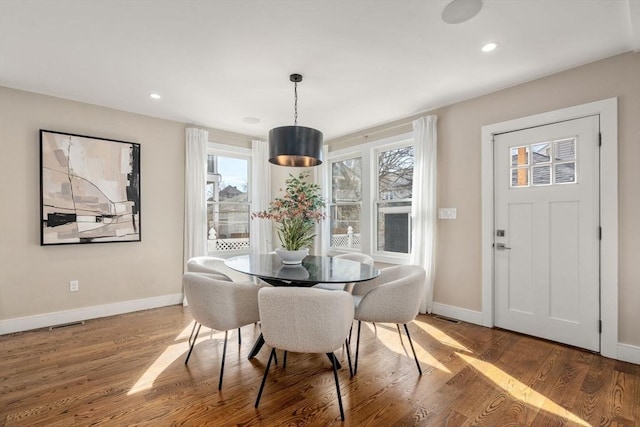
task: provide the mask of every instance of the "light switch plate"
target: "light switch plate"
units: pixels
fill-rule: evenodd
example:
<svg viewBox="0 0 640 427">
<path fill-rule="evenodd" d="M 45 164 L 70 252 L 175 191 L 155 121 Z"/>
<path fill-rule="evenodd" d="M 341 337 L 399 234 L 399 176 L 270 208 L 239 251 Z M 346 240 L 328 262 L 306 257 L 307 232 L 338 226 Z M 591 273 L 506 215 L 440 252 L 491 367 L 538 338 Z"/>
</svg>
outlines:
<svg viewBox="0 0 640 427">
<path fill-rule="evenodd" d="M 441 219 L 456 219 L 457 215 L 457 209 L 455 208 L 439 208 L 438 211 L 438 218 Z"/>
</svg>

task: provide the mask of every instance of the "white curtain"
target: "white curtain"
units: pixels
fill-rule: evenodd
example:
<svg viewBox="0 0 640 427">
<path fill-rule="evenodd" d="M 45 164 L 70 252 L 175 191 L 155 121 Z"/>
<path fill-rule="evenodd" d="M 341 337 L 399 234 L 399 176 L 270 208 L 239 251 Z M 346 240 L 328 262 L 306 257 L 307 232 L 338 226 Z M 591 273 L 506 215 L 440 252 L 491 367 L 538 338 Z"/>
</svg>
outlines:
<svg viewBox="0 0 640 427">
<path fill-rule="evenodd" d="M 207 255 L 207 221 L 205 188 L 206 184 L 206 176 L 208 131 L 195 128 L 186 128 L 185 182 L 185 211 L 184 244 L 184 265 L 191 257 Z"/>
<path fill-rule="evenodd" d="M 262 211 L 267 209 L 271 199 L 271 180 L 270 165 L 268 161 L 268 145 L 266 141 L 256 140 L 252 140 L 252 175 L 251 184 L 252 204 L 251 208 L 252 212 Z M 272 225 L 269 221 L 262 219 L 255 219 L 250 221 L 250 243 L 251 251 L 255 253 L 269 253 L 272 249 Z"/>
<path fill-rule="evenodd" d="M 328 159 L 328 145 L 323 145 L 323 163 L 316 168 L 318 169 L 317 176 L 317 182 L 320 186 L 322 191 L 322 196 L 326 203 L 325 212 L 328 216 L 320 225 L 318 233 L 319 239 L 319 255 L 326 256 L 330 245 L 329 239 L 330 239 L 329 201 L 331 184 L 329 180 L 330 174 L 330 163 Z"/>
<path fill-rule="evenodd" d="M 437 218 L 436 214 L 437 150 L 437 116 L 426 116 L 413 121 L 413 131 L 415 144 L 414 157 L 412 215 L 413 221 L 411 263 L 420 265 L 425 269 L 427 274 L 425 294 L 420 308 L 421 312 L 431 313 L 433 301 L 433 286 L 435 274 L 436 226 Z"/>
</svg>

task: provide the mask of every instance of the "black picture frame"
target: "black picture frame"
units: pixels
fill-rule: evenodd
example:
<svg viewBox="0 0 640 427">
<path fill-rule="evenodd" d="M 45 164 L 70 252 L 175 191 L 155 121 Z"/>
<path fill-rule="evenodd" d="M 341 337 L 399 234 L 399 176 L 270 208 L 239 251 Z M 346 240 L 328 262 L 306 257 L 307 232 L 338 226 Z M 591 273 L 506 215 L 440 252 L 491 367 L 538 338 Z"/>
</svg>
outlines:
<svg viewBox="0 0 640 427">
<path fill-rule="evenodd" d="M 140 179 L 140 144 L 122 141 L 40 129 L 40 246 L 74 244 L 125 242 L 141 242 Z"/>
</svg>

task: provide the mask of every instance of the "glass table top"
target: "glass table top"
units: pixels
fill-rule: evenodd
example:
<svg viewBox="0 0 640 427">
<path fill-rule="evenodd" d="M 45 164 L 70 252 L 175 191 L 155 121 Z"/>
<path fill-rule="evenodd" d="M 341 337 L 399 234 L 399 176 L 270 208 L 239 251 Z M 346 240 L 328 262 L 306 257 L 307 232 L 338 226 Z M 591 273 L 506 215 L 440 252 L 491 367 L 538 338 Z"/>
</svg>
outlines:
<svg viewBox="0 0 640 427">
<path fill-rule="evenodd" d="M 301 264 L 296 266 L 284 265 L 279 257 L 275 254 L 251 254 L 233 257 L 225 260 L 226 265 L 235 270 L 264 279 L 311 285 L 319 283 L 347 283 L 365 281 L 377 277 L 380 273 L 377 268 L 355 261 L 325 256 L 316 256 L 310 255 L 304 258 Z"/>
</svg>

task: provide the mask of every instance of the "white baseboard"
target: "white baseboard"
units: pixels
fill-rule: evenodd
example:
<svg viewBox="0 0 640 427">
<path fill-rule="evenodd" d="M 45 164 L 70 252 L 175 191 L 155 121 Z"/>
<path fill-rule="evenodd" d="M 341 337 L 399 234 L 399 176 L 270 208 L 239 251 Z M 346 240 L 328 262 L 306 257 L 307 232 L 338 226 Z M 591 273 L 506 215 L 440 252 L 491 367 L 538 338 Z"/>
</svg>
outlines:
<svg viewBox="0 0 640 427">
<path fill-rule="evenodd" d="M 459 320 L 470 323 L 479 325 L 483 326 L 482 319 L 482 313 L 480 312 L 462 308 L 434 302 L 432 305 L 432 313 L 438 315 L 444 316 L 450 318 Z"/>
<path fill-rule="evenodd" d="M 631 363 L 640 364 L 640 347 L 622 343 L 618 343 L 617 361 L 619 360 Z"/>
<path fill-rule="evenodd" d="M 4 320 L 0 320 L 0 335 L 58 325 L 126 313 L 177 304 L 181 304 L 183 300 L 183 294 L 179 293 L 147 298 L 81 308 Z"/>
</svg>

